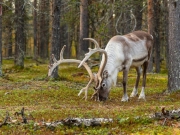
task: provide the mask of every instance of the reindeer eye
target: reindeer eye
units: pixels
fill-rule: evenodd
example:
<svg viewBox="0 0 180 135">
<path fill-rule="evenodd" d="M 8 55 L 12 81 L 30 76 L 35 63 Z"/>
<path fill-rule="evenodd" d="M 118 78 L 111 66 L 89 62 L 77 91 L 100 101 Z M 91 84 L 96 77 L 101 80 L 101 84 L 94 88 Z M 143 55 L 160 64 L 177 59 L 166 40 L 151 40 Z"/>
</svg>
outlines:
<svg viewBox="0 0 180 135">
<path fill-rule="evenodd" d="M 107 85 L 104 83 L 102 83 L 102 87 L 105 87 Z"/>
</svg>

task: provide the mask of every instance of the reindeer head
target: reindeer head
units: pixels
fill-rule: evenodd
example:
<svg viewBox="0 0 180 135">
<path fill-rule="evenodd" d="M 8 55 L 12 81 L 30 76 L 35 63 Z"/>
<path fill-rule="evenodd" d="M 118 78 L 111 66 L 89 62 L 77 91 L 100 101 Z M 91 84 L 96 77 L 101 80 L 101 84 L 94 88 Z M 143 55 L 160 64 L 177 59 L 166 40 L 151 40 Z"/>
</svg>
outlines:
<svg viewBox="0 0 180 135">
<path fill-rule="evenodd" d="M 91 38 L 84 38 L 84 40 L 88 40 L 92 41 L 95 45 L 95 48 L 93 49 L 89 48 L 89 51 L 86 55 L 85 53 L 85 57 L 82 61 L 78 67 L 82 67 L 80 66 L 87 60 L 88 60 L 91 55 L 97 52 L 102 52 L 103 54 L 103 56 L 100 67 L 96 76 L 95 77 L 96 83 L 96 87 L 94 87 L 95 91 L 95 92 L 92 97 L 93 99 L 94 97 L 96 101 L 97 100 L 103 101 L 107 99 L 108 99 L 109 94 L 111 86 L 110 87 L 111 82 L 110 84 L 111 79 L 109 79 L 108 71 L 106 70 L 104 71 L 105 66 L 107 62 L 107 52 L 103 49 L 100 48 L 99 45 L 96 40 L 95 40 Z"/>
<path fill-rule="evenodd" d="M 96 91 L 94 95 L 93 94 L 93 98 L 96 97 L 94 98 L 98 98 L 98 100 L 103 101 L 107 100 L 109 96 L 109 94 L 111 87 L 111 81 L 110 83 L 111 79 L 110 75 L 109 75 L 107 70 L 105 70 L 104 72 L 103 70 L 102 79 L 102 80 L 100 84 L 98 84 L 99 86 L 98 87 L 94 87 L 95 91 Z"/>
</svg>

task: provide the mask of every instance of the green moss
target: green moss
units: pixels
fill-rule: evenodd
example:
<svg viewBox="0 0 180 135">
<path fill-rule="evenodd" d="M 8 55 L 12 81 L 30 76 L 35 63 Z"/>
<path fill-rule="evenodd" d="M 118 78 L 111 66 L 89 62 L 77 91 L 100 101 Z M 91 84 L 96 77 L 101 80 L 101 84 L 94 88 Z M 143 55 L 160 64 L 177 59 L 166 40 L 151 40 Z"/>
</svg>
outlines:
<svg viewBox="0 0 180 135">
<path fill-rule="evenodd" d="M 138 100 L 138 97 L 130 98 L 130 101 L 123 103 L 121 100 L 123 94 L 121 80 L 122 82 L 122 73 L 119 73 L 118 78 L 118 83 L 117 87 L 113 87 L 108 101 L 104 102 L 96 102 L 91 100 L 90 98 L 93 92 L 93 83 L 88 92 L 88 101 L 83 101 L 84 92 L 79 98 L 78 96 L 79 90 L 85 86 L 89 79 L 87 71 L 83 68 L 77 68 L 77 64 L 64 64 L 59 67 L 59 74 L 60 78 L 56 80 L 47 79 L 47 73 L 48 71 L 47 64 L 41 64 L 37 65 L 32 59 L 25 59 L 25 67 L 21 69 L 13 67 L 13 60 L 3 60 L 3 69 L 4 77 L 0 79 L 0 112 L 1 116 L 0 120 L 2 122 L 7 110 L 12 117 L 16 111 L 20 111 L 25 106 L 25 113 L 32 115 L 34 119 L 25 125 L 8 125 L 1 127 L 0 134 L 96 134 L 110 134 L 114 135 L 119 134 L 133 134 L 137 135 L 144 134 L 175 134 L 173 133 L 180 134 L 180 129 L 173 127 L 174 120 L 171 125 L 162 126 L 162 122 L 149 118 L 156 112 L 160 112 L 162 107 L 165 106 L 167 110 L 170 110 L 179 108 L 179 102 L 180 90 L 171 94 L 165 94 L 164 92 L 167 86 L 167 74 L 163 73 L 157 74 L 147 74 L 146 101 Z M 114 119 L 114 123 L 107 124 L 97 127 L 76 127 L 58 126 L 56 129 L 35 127 L 33 123 L 38 122 L 43 120 L 49 122 L 64 119 L 69 117 L 92 118 L 101 117 Z M 134 69 L 129 72 L 128 85 L 128 95 L 130 95 L 135 83 L 136 74 Z M 97 67 L 95 67 L 92 72 L 97 72 Z M 139 86 L 139 91 L 141 90 L 142 80 Z"/>
</svg>

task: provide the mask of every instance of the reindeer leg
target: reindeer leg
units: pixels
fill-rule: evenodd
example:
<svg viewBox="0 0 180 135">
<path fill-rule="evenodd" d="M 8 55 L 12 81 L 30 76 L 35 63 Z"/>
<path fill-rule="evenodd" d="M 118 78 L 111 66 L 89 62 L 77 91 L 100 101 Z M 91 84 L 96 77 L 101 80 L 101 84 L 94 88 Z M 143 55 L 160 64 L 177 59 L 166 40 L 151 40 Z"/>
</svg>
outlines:
<svg viewBox="0 0 180 135">
<path fill-rule="evenodd" d="M 141 67 L 139 66 L 140 67 L 136 67 L 137 76 L 135 85 L 131 94 L 130 97 L 134 97 L 138 95 L 138 87 L 141 73 Z"/>
<path fill-rule="evenodd" d="M 123 83 L 122 81 L 123 85 L 123 90 L 124 94 L 121 101 L 124 102 L 128 101 L 129 99 L 129 98 L 127 94 L 127 87 L 126 89 L 127 85 L 127 81 L 129 69 L 130 68 L 123 70 Z"/>
<path fill-rule="evenodd" d="M 146 81 L 146 74 L 148 65 L 148 61 L 146 61 L 143 65 L 143 77 L 142 88 L 141 92 L 139 96 L 139 99 L 144 99 L 145 101 L 145 93 L 144 89 L 145 91 Z"/>
</svg>

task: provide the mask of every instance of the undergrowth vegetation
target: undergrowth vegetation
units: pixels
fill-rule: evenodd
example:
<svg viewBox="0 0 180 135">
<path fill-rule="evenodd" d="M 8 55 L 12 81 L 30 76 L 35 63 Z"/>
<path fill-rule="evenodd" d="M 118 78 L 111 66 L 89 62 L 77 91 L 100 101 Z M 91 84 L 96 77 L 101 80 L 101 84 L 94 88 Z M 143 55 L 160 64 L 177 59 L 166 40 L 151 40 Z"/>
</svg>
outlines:
<svg viewBox="0 0 180 135">
<path fill-rule="evenodd" d="M 20 69 L 13 67 L 13 60 L 3 60 L 3 70 L 4 76 L 0 80 L 0 120 L 2 124 L 7 111 L 13 118 L 15 112 L 20 111 L 24 106 L 25 110 L 25 114 L 33 118 L 26 124 L 7 124 L 0 127 L 0 134 L 13 134 L 11 135 L 20 134 L 94 134 L 100 135 L 131 134 L 153 134 L 155 135 L 160 134 L 171 135 L 180 134 L 180 122 L 175 120 L 164 123 L 164 121 L 156 120 L 152 118 L 155 112 L 161 112 L 161 108 L 164 107 L 168 110 L 171 110 L 180 108 L 180 92 L 171 93 L 171 94 L 166 93 L 167 83 L 167 72 L 164 68 L 160 74 L 147 74 L 146 101 L 142 100 L 138 100 L 138 97 L 130 98 L 130 101 L 123 103 L 121 100 L 123 94 L 121 80 L 122 82 L 122 73 L 119 73 L 117 86 L 112 88 L 109 99 L 105 102 L 96 102 L 90 99 L 93 92 L 93 83 L 88 92 L 88 100 L 84 101 L 83 97 L 84 92 L 79 98 L 78 95 L 79 90 L 85 86 L 89 79 L 88 74 L 84 68 L 77 69 L 77 64 L 64 64 L 59 67 L 59 73 L 60 77 L 59 80 L 52 80 L 47 77 L 48 67 L 47 69 L 47 64 L 36 64 L 36 62 L 28 58 L 25 62 L 25 69 Z M 39 126 L 37 127 L 33 125 L 37 122 L 50 122 L 68 118 L 76 118 L 74 117 L 83 118 L 113 118 L 113 123 L 104 124 L 101 126 L 94 127 L 76 126 L 62 126 L 62 125 L 52 129 Z M 136 74 L 133 68 L 128 75 L 128 96 L 131 92 L 135 83 Z M 97 72 L 97 67 L 93 68 L 93 72 Z M 139 91 L 142 89 L 139 86 Z"/>
</svg>

